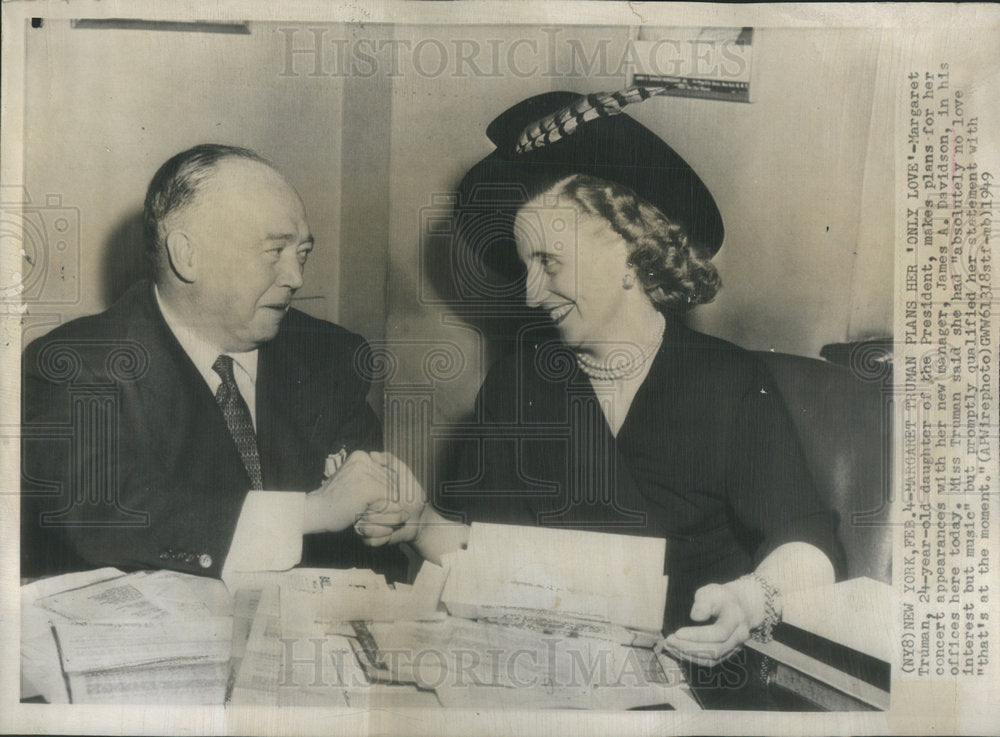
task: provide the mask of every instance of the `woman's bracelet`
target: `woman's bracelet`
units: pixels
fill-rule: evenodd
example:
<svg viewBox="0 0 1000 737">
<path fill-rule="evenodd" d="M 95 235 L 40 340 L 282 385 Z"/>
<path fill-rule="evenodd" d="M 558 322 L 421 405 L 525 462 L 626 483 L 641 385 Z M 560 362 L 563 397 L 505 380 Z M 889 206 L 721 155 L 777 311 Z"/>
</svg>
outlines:
<svg viewBox="0 0 1000 737">
<path fill-rule="evenodd" d="M 774 626 L 780 622 L 780 616 L 776 607 L 779 594 L 778 590 L 764 577 L 757 572 L 753 572 L 743 577 L 753 580 L 760 586 L 764 593 L 764 603 L 765 613 L 763 623 L 751 630 L 751 637 L 754 641 L 765 643 L 771 641 Z"/>
</svg>

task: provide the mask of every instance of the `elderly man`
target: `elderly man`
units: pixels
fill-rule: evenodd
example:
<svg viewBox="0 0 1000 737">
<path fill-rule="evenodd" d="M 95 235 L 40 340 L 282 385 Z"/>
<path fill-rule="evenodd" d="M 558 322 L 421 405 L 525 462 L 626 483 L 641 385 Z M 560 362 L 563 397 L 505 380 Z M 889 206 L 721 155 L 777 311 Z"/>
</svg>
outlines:
<svg viewBox="0 0 1000 737">
<path fill-rule="evenodd" d="M 225 570 L 290 567 L 303 558 L 316 565 L 371 567 L 398 578 L 405 568 L 398 549 L 366 547 L 350 527 L 364 515 L 393 530 L 420 513 L 419 498 L 405 509 L 393 504 L 399 466 L 379 450 L 381 426 L 365 399 L 370 384 L 359 372 L 368 348 L 361 337 L 331 323 L 312 318 L 290 307 L 314 243 L 299 195 L 271 165 L 251 150 L 205 144 L 173 156 L 151 179 L 144 210 L 147 243 L 154 267 L 154 283 L 139 282 L 105 313 L 70 321 L 30 345 L 23 355 L 22 526 L 22 576 L 104 565 L 166 568 L 219 577 Z"/>
</svg>

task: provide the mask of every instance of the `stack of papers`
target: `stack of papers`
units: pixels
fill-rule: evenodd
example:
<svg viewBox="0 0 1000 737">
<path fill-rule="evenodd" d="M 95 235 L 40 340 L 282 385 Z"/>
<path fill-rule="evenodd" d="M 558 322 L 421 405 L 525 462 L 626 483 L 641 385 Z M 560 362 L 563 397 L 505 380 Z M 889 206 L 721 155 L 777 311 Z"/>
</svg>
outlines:
<svg viewBox="0 0 1000 737">
<path fill-rule="evenodd" d="M 353 623 L 357 637 L 351 640 L 360 661 L 373 682 L 408 684 L 433 692 L 444 707 L 477 708 L 576 708 L 617 710 L 661 705 L 680 710 L 698 709 L 676 662 L 649 649 L 625 646 L 606 639 L 539 632 L 535 630 L 451 617 L 438 622 Z"/>
<path fill-rule="evenodd" d="M 440 567 L 425 561 L 413 585 L 398 583 L 391 587 L 383 577 L 367 569 L 332 569 L 300 568 L 278 572 L 240 573 L 227 578 L 226 584 L 235 596 L 241 591 L 258 591 L 271 585 L 280 591 L 280 611 L 281 629 L 285 636 L 312 636 L 326 632 L 333 625 L 354 620 L 377 621 L 391 621 L 401 619 L 440 619 L 447 615 L 439 603 L 446 572 Z"/>
<path fill-rule="evenodd" d="M 651 647 L 660 636 L 666 599 L 667 577 L 662 574 L 667 542 L 662 539 L 558 529 L 473 523 L 467 549 L 445 556 L 449 572 L 441 599 L 453 616 L 517 625 L 544 631 L 605 638 L 622 643 Z"/>
<path fill-rule="evenodd" d="M 697 708 L 675 663 L 650 648 L 659 639 L 668 582 L 663 574 L 665 540 L 563 530 L 474 524 L 467 549 L 445 556 L 444 567 L 424 562 L 413 585 L 391 585 L 371 571 L 302 568 L 279 572 L 239 572 L 222 582 L 168 571 L 127 574 L 108 569 L 40 581 L 23 588 L 23 673 L 50 702 L 122 704 L 322 705 L 367 708 L 422 706 L 625 709 L 638 707 Z"/>
<path fill-rule="evenodd" d="M 233 617 L 238 624 L 233 641 L 233 664 L 231 681 L 227 689 L 227 700 L 236 705 L 277 706 L 283 656 L 280 620 L 280 603 L 278 586 L 266 585 L 262 589 L 241 590 L 235 598 L 237 608 Z"/>
<path fill-rule="evenodd" d="M 232 618 L 227 596 L 218 582 L 169 571 L 143 572 L 125 575 L 111 568 L 89 574 L 74 574 L 44 581 L 45 596 L 28 590 L 23 608 L 25 627 L 22 649 L 26 663 L 25 672 L 48 701 L 99 704 L 221 704 L 229 675 Z"/>
<path fill-rule="evenodd" d="M 54 593 L 85 586 L 108 579 L 122 577 L 124 573 L 114 568 L 103 568 L 90 571 L 77 572 L 56 577 L 38 580 L 21 587 L 21 699 L 40 697 L 49 703 L 69 704 L 69 694 L 62 671 L 59 655 L 52 631 L 52 620 L 66 621 L 60 617 L 35 606 L 36 600 Z"/>
<path fill-rule="evenodd" d="M 301 568 L 280 572 L 241 573 L 227 578 L 227 585 L 234 589 L 235 621 L 233 644 L 233 674 L 227 701 L 234 706 L 253 705 L 300 706 L 306 705 L 357 706 L 372 705 L 372 682 L 354 655 L 355 622 L 381 622 L 399 620 L 443 620 L 447 615 L 439 603 L 446 572 L 440 567 L 425 561 L 413 585 L 390 584 L 370 570 Z M 391 693 L 391 702 L 398 705 L 401 697 L 409 701 L 416 690 L 411 687 L 405 694 Z M 427 705 L 426 698 L 417 700 L 417 705 Z"/>
<path fill-rule="evenodd" d="M 665 540 L 576 531 L 473 523 L 467 549 L 446 555 L 443 562 L 448 572 L 441 598 L 451 616 L 441 621 L 352 622 L 356 655 L 372 682 L 408 684 L 434 692 L 442 706 L 473 708 L 578 708 L 615 710 L 654 706 L 687 710 L 699 709 L 674 661 L 649 649 L 659 640 L 668 580 L 663 574 Z"/>
<path fill-rule="evenodd" d="M 220 702 L 229 672 L 230 643 L 232 635 L 232 618 L 219 618 L 161 622 L 77 623 L 56 625 L 54 629 L 72 702 L 95 704 L 211 704 Z"/>
</svg>

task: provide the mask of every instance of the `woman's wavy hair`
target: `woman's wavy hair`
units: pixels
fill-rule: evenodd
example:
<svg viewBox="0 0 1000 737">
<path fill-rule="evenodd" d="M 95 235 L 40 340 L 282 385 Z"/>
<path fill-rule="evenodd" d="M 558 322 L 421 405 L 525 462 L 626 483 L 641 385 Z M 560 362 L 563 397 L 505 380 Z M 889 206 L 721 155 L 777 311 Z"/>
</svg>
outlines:
<svg viewBox="0 0 1000 737">
<path fill-rule="evenodd" d="M 696 305 L 711 302 L 721 287 L 721 277 L 704 249 L 689 238 L 683 226 L 670 220 L 658 209 L 641 198 L 626 186 L 587 175 L 572 175 L 555 183 L 548 193 L 573 202 L 584 213 L 602 218 L 626 242 L 629 252 L 627 264 L 635 268 L 639 280 L 654 305 L 662 312 L 682 313 Z"/>
</svg>

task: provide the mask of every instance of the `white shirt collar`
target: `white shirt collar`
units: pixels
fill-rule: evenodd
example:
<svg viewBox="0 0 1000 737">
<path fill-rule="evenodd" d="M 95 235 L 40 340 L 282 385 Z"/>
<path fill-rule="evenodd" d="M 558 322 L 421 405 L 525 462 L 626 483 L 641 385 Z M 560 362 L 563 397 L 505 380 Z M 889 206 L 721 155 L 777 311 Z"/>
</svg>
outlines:
<svg viewBox="0 0 1000 737">
<path fill-rule="evenodd" d="M 165 321 L 185 352 L 191 359 L 214 393 L 221 383 L 221 379 L 212 367 L 221 353 L 233 357 L 234 366 L 238 366 L 250 381 L 252 386 L 256 383 L 258 353 L 257 349 L 246 352 L 237 352 L 225 351 L 205 340 L 194 330 L 184 325 L 178 316 L 172 312 L 163 300 L 155 284 L 154 291 L 157 302 Z M 239 370 L 235 372 L 238 384 L 242 384 Z M 241 386 L 241 393 L 248 402 L 252 401 L 252 397 L 247 397 Z"/>
</svg>

